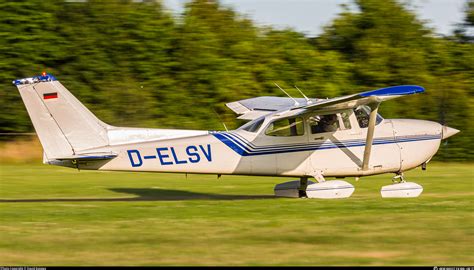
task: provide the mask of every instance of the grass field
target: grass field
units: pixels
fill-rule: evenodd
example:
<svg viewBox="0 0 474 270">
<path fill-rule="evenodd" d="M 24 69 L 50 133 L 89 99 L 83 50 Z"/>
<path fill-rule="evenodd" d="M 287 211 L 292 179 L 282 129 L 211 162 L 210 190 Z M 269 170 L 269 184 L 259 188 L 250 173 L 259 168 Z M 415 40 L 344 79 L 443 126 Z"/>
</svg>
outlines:
<svg viewBox="0 0 474 270">
<path fill-rule="evenodd" d="M 381 199 L 379 191 L 381 186 L 391 183 L 391 174 L 365 178 L 358 182 L 346 179 L 357 187 L 354 194 L 350 199 L 331 200 L 274 198 L 272 186 L 289 179 L 281 178 L 225 176 L 218 180 L 215 176 L 163 174 L 76 171 L 72 169 L 42 165 L 10 164 L 2 163 L 0 169 L 0 265 L 321 265 L 474 265 L 474 164 L 431 164 L 425 172 L 418 169 L 407 173 L 407 179 L 425 186 L 421 198 L 405 199 Z"/>
</svg>

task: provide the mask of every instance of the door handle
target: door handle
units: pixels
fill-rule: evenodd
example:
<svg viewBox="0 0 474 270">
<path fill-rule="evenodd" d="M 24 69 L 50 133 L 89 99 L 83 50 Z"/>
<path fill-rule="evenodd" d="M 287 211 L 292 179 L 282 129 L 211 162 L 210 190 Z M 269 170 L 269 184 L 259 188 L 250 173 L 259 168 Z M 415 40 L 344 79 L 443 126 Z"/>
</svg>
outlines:
<svg viewBox="0 0 474 270">
<path fill-rule="evenodd" d="M 325 138 L 323 137 L 318 137 L 314 138 L 314 140 L 322 140 Z"/>
</svg>

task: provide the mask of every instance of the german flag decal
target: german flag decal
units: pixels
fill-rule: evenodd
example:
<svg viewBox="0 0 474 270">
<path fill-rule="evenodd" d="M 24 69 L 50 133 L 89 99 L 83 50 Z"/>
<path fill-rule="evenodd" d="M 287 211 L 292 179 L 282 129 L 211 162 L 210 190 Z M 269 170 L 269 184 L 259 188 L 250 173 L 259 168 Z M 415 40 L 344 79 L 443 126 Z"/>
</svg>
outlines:
<svg viewBox="0 0 474 270">
<path fill-rule="evenodd" d="M 46 100 L 47 99 L 54 99 L 58 98 L 58 96 L 57 92 L 53 93 L 47 93 L 43 94 L 43 98 Z"/>
</svg>

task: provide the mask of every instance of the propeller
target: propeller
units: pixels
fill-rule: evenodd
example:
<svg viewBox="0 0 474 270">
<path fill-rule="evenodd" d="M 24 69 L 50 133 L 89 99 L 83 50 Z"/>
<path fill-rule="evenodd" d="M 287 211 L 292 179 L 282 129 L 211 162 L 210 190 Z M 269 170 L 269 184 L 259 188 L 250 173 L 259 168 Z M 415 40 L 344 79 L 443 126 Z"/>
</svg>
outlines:
<svg viewBox="0 0 474 270">
<path fill-rule="evenodd" d="M 442 139 L 445 139 L 444 146 L 448 146 L 448 140 L 446 139 L 456 134 L 461 131 L 454 128 L 449 127 L 447 124 L 446 109 L 445 102 L 446 98 L 445 91 L 443 88 L 443 96 L 441 100 L 440 120 L 439 122 L 442 126 Z"/>
</svg>

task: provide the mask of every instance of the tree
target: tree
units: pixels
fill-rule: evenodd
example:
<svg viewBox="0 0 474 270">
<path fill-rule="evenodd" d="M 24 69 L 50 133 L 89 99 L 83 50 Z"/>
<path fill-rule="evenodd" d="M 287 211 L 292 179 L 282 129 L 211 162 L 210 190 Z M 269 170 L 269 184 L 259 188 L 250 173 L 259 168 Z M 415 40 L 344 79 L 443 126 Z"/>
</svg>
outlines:
<svg viewBox="0 0 474 270">
<path fill-rule="evenodd" d="M 474 70 L 474 45 L 468 31 L 473 25 L 473 0 L 467 1 L 465 20 L 453 36 L 443 37 L 437 36 L 419 20 L 407 5 L 397 1 L 355 0 L 356 10 L 351 10 L 347 7 L 327 26 L 319 37 L 310 38 L 291 29 L 276 30 L 269 27 L 258 27 L 251 20 L 214 0 L 194 0 L 187 2 L 183 13 L 174 18 L 158 1 L 103 1 L 91 0 L 86 2 L 34 1 L 24 2 L 0 2 L 0 78 L 4 83 L 0 91 L 0 105 L 6 113 L 0 114 L 1 132 L 21 132 L 33 130 L 18 93 L 10 82 L 16 78 L 28 77 L 44 70 L 53 74 L 100 118 L 113 125 L 155 127 L 159 128 L 222 129 L 221 120 L 233 129 L 242 124 L 224 104 L 228 102 L 264 95 L 285 96 L 273 83 L 277 82 L 293 96 L 300 96 L 295 85 L 311 97 L 327 98 L 393 85 L 413 84 L 425 86 L 426 93 L 386 102 L 381 107 L 381 114 L 387 118 L 400 117 L 424 119 L 441 122 L 459 129 L 461 133 L 450 139 L 436 158 L 454 160 L 474 160 L 474 130 L 468 123 L 473 122 Z"/>
</svg>

